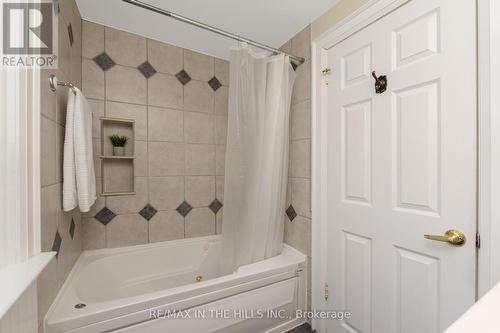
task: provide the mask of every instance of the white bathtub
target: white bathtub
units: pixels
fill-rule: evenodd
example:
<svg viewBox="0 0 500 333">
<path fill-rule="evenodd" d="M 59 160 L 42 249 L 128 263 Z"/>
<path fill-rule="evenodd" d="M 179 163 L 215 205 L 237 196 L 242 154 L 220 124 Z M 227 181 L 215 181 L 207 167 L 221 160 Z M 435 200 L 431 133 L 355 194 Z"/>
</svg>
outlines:
<svg viewBox="0 0 500 333">
<path fill-rule="evenodd" d="M 294 318 L 295 310 L 306 310 L 306 256 L 286 245 L 281 255 L 256 263 L 240 267 L 237 272 L 224 276 L 218 275 L 218 262 L 220 254 L 220 235 L 121 248 L 86 251 L 81 255 L 50 309 L 45 319 L 46 333 L 66 332 L 77 333 L 117 332 L 125 333 L 188 332 L 283 332 L 303 323 L 305 320 Z M 163 316 L 167 311 L 177 311 L 176 318 Z M 256 312 L 275 309 L 284 311 Z M 76 304 L 85 304 L 77 309 Z M 219 318 L 229 315 L 230 319 Z M 227 312 L 215 311 L 223 309 Z M 290 318 L 284 316 L 290 314 Z"/>
</svg>

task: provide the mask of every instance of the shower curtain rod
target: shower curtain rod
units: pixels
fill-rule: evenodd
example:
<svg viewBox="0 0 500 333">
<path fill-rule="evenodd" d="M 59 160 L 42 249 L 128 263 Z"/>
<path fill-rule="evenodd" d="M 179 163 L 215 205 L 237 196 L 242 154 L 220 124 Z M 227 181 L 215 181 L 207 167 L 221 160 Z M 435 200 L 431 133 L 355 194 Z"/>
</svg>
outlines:
<svg viewBox="0 0 500 333">
<path fill-rule="evenodd" d="M 262 49 L 270 51 L 276 54 L 282 53 L 289 56 L 292 62 L 297 66 L 304 63 L 305 59 L 279 50 L 279 49 L 274 48 L 258 42 L 236 35 L 220 29 L 200 22 L 166 10 L 160 8 L 146 3 L 142 1 L 136 0 L 121 0 L 127 3 L 158 13 L 172 18 L 213 32 L 226 37 L 255 46 Z"/>
</svg>

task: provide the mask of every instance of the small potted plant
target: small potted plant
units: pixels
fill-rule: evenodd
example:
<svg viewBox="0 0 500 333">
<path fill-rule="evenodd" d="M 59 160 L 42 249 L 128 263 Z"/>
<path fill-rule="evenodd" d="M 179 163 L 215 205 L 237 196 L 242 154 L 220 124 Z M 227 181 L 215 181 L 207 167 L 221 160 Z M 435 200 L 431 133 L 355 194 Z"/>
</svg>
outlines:
<svg viewBox="0 0 500 333">
<path fill-rule="evenodd" d="M 124 136 L 120 136 L 116 134 L 109 136 L 111 142 L 113 146 L 113 156 L 124 156 L 125 154 L 125 146 L 128 140 L 128 137 Z"/>
</svg>

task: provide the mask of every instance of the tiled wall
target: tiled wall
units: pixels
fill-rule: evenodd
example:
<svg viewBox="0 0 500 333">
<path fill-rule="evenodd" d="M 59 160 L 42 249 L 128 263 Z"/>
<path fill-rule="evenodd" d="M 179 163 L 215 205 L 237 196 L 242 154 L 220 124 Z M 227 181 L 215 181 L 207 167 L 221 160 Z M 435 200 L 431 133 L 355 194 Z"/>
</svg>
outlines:
<svg viewBox="0 0 500 333">
<path fill-rule="evenodd" d="M 284 238 L 285 242 L 298 249 L 309 256 L 308 265 L 310 276 L 311 236 L 311 74 L 310 27 L 308 26 L 282 46 L 282 50 L 306 58 L 305 62 L 297 68 L 297 75 L 292 96 L 291 117 L 289 178 L 288 187 L 288 201 L 285 222 L 285 231 Z M 308 293 L 310 298 L 310 284 L 308 285 Z"/>
<path fill-rule="evenodd" d="M 135 119 L 135 195 L 127 196 L 100 197 L 90 212 L 83 215 L 84 249 L 124 246 L 214 234 L 221 231 L 227 115 L 229 68 L 227 61 L 222 60 L 93 23 L 83 21 L 83 77 L 82 88 L 94 111 L 94 147 L 99 192 L 102 180 L 99 155 L 101 140 L 109 140 L 101 137 L 99 117 Z"/>
<path fill-rule="evenodd" d="M 40 138 L 41 172 L 41 241 L 42 251 L 58 251 L 57 258 L 50 263 L 38 279 L 38 303 L 39 325 L 43 324 L 42 320 L 51 304 L 82 250 L 82 230 L 81 217 L 78 209 L 67 213 L 62 211 L 62 164 L 65 118 L 68 92 L 67 88 L 59 88 L 55 94 L 49 89 L 48 80 L 49 74 L 55 74 L 59 80 L 71 81 L 77 85 L 81 86 L 81 51 L 81 17 L 74 0 L 62 0 L 55 3 L 58 18 L 59 66 L 57 70 L 41 70 L 41 134 Z"/>
</svg>

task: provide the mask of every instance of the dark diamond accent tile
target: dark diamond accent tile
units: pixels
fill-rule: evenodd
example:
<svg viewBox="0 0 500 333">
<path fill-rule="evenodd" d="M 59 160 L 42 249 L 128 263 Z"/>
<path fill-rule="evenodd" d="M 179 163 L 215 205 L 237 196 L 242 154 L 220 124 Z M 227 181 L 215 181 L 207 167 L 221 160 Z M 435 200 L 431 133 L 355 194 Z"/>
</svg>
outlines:
<svg viewBox="0 0 500 333">
<path fill-rule="evenodd" d="M 296 211 L 295 210 L 291 204 L 286 211 L 286 213 L 290 221 L 293 221 L 297 215 Z"/>
<path fill-rule="evenodd" d="M 156 73 L 158 73 L 157 72 L 151 64 L 147 61 L 146 61 L 138 67 L 138 70 L 143 74 L 146 79 L 148 79 Z"/>
<path fill-rule="evenodd" d="M 215 215 L 221 209 L 223 205 L 218 199 L 214 199 L 210 205 L 209 204 L 209 208 L 214 212 Z"/>
<path fill-rule="evenodd" d="M 73 218 L 72 217 L 69 231 L 70 236 L 73 241 L 74 238 L 75 228 L 76 226 Z"/>
<path fill-rule="evenodd" d="M 191 78 L 185 70 L 184 69 L 177 73 L 176 75 L 177 79 L 184 85 L 191 81 Z"/>
<path fill-rule="evenodd" d="M 58 257 L 60 248 L 61 247 L 62 239 L 57 229 L 54 240 L 52 247 L 52 251 L 55 251 L 56 253 L 56 258 Z"/>
<path fill-rule="evenodd" d="M 102 208 L 94 217 L 96 219 L 104 225 L 107 225 L 113 219 L 116 217 L 116 214 L 106 207 Z"/>
<path fill-rule="evenodd" d="M 157 213 L 157 210 L 149 204 L 147 204 L 139 213 L 142 217 L 148 221 Z"/>
<path fill-rule="evenodd" d="M 184 217 L 188 215 L 188 213 L 192 210 L 192 206 L 188 203 L 185 201 L 179 205 L 176 210 L 178 211 L 178 213 Z"/>
<path fill-rule="evenodd" d="M 100 68 L 104 71 L 106 71 L 113 67 L 115 64 L 115 62 L 104 52 L 97 56 L 93 59 Z"/>
<path fill-rule="evenodd" d="M 68 32 L 70 44 L 71 47 L 74 43 L 74 38 L 73 33 L 72 26 L 70 23 L 68 26 Z"/>
<path fill-rule="evenodd" d="M 214 91 L 218 90 L 222 85 L 218 79 L 214 76 L 213 78 L 208 81 L 208 83 Z"/>
</svg>

